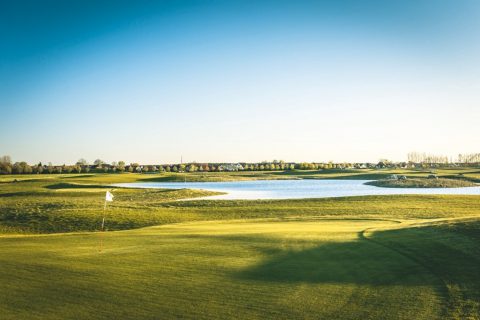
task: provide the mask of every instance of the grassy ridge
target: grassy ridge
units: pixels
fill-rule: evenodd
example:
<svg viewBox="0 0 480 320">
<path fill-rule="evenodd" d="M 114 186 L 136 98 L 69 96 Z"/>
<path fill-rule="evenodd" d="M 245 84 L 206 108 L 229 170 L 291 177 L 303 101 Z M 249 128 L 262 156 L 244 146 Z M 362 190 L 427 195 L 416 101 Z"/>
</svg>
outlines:
<svg viewBox="0 0 480 320">
<path fill-rule="evenodd" d="M 0 232 L 7 233 L 38 233 L 84 231 L 98 230 L 103 213 L 104 196 L 106 190 L 113 190 L 105 184 L 93 184 L 91 180 L 89 184 L 78 184 L 65 177 L 34 180 L 28 180 L 12 183 L 0 183 Z M 136 228 L 149 225 L 186 221 L 192 220 L 188 214 L 179 216 L 161 207 L 162 203 L 175 201 L 179 199 L 189 198 L 217 194 L 213 192 L 197 190 L 146 190 L 119 188 L 114 188 L 115 201 L 108 205 L 106 212 L 109 230 L 116 230 Z"/>
<path fill-rule="evenodd" d="M 477 196 L 386 196 L 352 197 L 333 199 L 241 201 L 175 201 L 179 199 L 199 197 L 216 193 L 197 190 L 169 190 L 114 188 L 115 201 L 108 204 L 107 215 L 107 229 L 112 230 L 122 230 L 154 225 L 191 221 L 257 218 L 277 218 L 301 216 L 346 217 L 362 216 L 371 217 L 423 218 L 470 215 L 480 214 Z M 103 202 L 105 190 L 109 189 L 107 185 L 112 179 L 116 182 L 119 176 L 106 174 L 80 177 L 75 176 L 51 177 L 44 179 L 30 179 L 18 182 L 0 183 L 0 233 L 37 233 L 87 231 L 98 230 L 103 212 Z M 137 179 L 137 175 L 131 177 L 127 174 L 128 179 Z M 437 205 L 442 201 L 442 206 Z"/>
</svg>

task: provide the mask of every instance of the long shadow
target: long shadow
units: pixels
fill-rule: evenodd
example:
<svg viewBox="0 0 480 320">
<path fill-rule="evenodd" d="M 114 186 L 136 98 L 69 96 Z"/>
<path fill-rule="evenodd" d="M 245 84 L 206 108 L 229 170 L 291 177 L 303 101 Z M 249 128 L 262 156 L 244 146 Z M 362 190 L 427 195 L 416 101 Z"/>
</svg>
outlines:
<svg viewBox="0 0 480 320">
<path fill-rule="evenodd" d="M 480 254 L 478 247 L 480 240 L 480 222 L 474 221 L 469 223 L 459 223 L 376 232 L 366 238 L 362 232 L 357 240 L 345 242 L 329 242 L 302 250 L 293 249 L 284 251 L 268 258 L 260 264 L 242 272 L 239 276 L 257 280 L 289 282 L 300 281 L 315 282 L 396 283 L 404 283 L 403 279 L 421 273 L 431 273 L 431 269 L 441 274 L 446 264 L 438 265 L 444 261 L 450 268 L 459 267 L 456 273 L 462 272 L 469 266 L 475 267 L 479 272 L 476 281 L 480 283 Z M 448 270 L 449 278 L 453 278 L 454 270 Z M 378 279 L 377 275 L 389 275 L 383 279 Z M 456 248 L 461 240 L 463 248 Z M 469 245 L 473 251 L 468 250 Z"/>
<path fill-rule="evenodd" d="M 477 319 L 480 315 L 480 220 L 466 222 L 445 224 L 377 232 L 365 237 L 362 231 L 357 240 L 346 242 L 330 242 L 303 250 L 289 250 L 271 255 L 261 263 L 237 273 L 236 277 L 256 281 L 288 283 L 348 283 L 372 285 L 393 285 L 410 286 L 427 285 L 433 287 L 444 300 L 445 313 L 461 319 L 468 318 Z"/>
<path fill-rule="evenodd" d="M 330 242 L 304 250 L 291 250 L 274 255 L 260 264 L 241 272 L 237 276 L 244 279 L 273 282 L 282 282 L 290 283 L 294 282 L 317 283 L 349 283 L 375 285 L 422 285 L 435 283 L 435 278 L 430 275 L 428 271 L 408 258 L 379 245 L 362 240 L 345 242 Z"/>
<path fill-rule="evenodd" d="M 55 183 L 57 184 L 53 184 L 45 186 L 45 188 L 50 189 L 56 190 L 57 189 L 78 189 L 85 188 L 83 189 L 102 188 L 112 188 L 111 186 L 107 185 L 97 185 L 91 184 L 87 185 L 68 183 Z"/>
</svg>

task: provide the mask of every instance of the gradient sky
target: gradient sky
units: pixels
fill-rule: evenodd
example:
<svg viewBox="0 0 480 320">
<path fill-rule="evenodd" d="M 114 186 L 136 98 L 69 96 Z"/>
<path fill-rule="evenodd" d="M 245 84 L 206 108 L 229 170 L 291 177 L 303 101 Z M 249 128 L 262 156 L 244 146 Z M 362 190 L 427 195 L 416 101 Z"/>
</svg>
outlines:
<svg viewBox="0 0 480 320">
<path fill-rule="evenodd" d="M 14 161 L 72 163 L 79 159 L 152 163 L 179 162 L 182 154 L 184 161 L 255 161 L 281 159 L 288 161 L 377 161 L 380 157 L 403 161 L 410 150 L 451 155 L 480 151 L 480 0 L 435 0 L 227 1 L 42 1 L 2 0 L 0 4 L 0 154 L 10 154 Z"/>
</svg>

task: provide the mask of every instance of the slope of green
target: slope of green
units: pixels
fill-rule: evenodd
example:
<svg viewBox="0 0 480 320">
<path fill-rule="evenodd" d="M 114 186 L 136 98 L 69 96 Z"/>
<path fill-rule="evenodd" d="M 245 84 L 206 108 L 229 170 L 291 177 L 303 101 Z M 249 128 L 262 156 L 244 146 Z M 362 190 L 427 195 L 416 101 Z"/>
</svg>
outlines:
<svg viewBox="0 0 480 320">
<path fill-rule="evenodd" d="M 479 221 L 442 223 L 422 225 L 423 221 L 354 220 L 293 221 L 289 222 L 251 221 L 197 222 L 119 232 L 0 237 L 0 307 L 3 319 L 224 319 L 229 318 L 260 319 L 479 319 L 479 282 L 478 270 L 480 255 L 478 245 Z"/>
</svg>

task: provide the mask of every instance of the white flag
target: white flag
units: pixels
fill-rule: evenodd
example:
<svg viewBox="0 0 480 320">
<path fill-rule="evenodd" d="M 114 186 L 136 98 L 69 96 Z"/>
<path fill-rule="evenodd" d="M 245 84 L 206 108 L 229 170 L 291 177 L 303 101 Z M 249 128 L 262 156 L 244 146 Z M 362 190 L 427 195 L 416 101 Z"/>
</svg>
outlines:
<svg viewBox="0 0 480 320">
<path fill-rule="evenodd" d="M 112 194 L 108 191 L 106 191 L 105 201 L 111 201 L 109 202 L 113 201 L 113 196 L 114 198 L 113 194 Z"/>
</svg>

